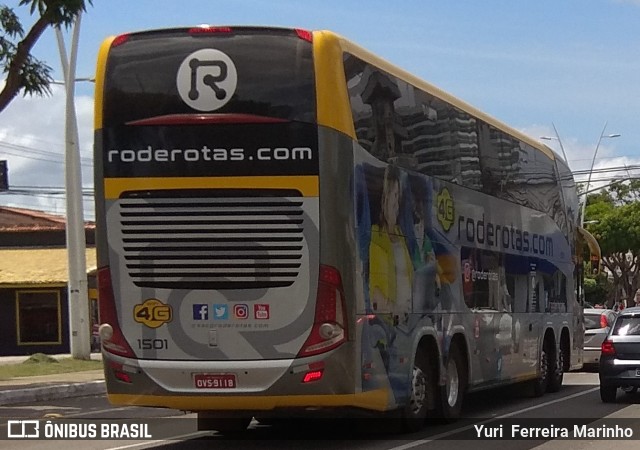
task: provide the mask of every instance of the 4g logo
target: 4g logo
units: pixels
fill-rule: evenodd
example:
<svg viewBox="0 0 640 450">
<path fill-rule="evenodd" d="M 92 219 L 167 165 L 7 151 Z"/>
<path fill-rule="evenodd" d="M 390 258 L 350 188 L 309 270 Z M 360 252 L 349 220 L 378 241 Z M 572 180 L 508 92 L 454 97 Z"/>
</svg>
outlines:
<svg viewBox="0 0 640 450">
<path fill-rule="evenodd" d="M 151 328 L 157 328 L 164 324 L 172 320 L 172 309 L 170 305 L 165 304 L 158 300 L 153 298 L 151 299 L 147 299 L 144 303 L 135 305 L 134 308 L 134 320 Z"/>
<path fill-rule="evenodd" d="M 447 188 L 443 188 L 437 195 L 437 216 L 438 220 L 445 232 L 448 232 L 453 224 L 454 220 L 454 202 Z"/>
</svg>

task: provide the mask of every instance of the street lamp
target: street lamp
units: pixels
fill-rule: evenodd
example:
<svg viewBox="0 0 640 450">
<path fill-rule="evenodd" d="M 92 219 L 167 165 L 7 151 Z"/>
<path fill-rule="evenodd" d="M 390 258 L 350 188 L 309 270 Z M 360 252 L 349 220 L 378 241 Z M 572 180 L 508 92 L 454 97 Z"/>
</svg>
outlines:
<svg viewBox="0 0 640 450">
<path fill-rule="evenodd" d="M 74 81 L 77 82 L 95 82 L 95 78 L 85 77 L 81 77 L 83 78 L 75 78 Z M 66 81 L 62 80 L 52 80 L 54 81 L 50 81 L 50 84 L 66 86 Z"/>
<path fill-rule="evenodd" d="M 563 155 L 564 161 L 568 164 L 566 153 L 559 135 L 556 128 L 554 124 L 552 123 L 556 137 L 545 136 L 541 136 L 540 139 L 547 140 L 556 140 L 558 141 Z"/>
<path fill-rule="evenodd" d="M 70 347 L 72 357 L 76 359 L 90 359 L 91 351 L 90 347 L 88 294 L 86 260 L 86 250 L 82 194 L 82 187 L 76 111 L 74 103 L 75 91 L 75 75 L 81 15 L 78 14 L 73 24 L 72 38 L 69 59 L 67 55 L 64 41 L 60 27 L 56 28 L 56 32 L 66 90 L 65 121 L 65 177 L 66 199 L 66 230 L 69 280 L 68 285 Z"/>
<path fill-rule="evenodd" d="M 617 133 L 605 135 L 605 131 L 607 126 L 607 122 L 605 122 L 600 136 L 598 140 L 595 148 L 593 157 L 587 180 L 584 197 L 582 204 L 580 220 L 581 227 L 584 225 L 585 211 L 586 211 L 587 193 L 589 190 L 591 179 L 592 174 L 596 158 L 602 139 L 607 138 L 614 138 L 619 137 L 622 135 Z"/>
</svg>

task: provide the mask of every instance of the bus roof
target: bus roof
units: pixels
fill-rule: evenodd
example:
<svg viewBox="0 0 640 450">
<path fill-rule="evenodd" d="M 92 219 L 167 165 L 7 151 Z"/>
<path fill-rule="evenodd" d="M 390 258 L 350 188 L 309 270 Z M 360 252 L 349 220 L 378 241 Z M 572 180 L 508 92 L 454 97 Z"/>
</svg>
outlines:
<svg viewBox="0 0 640 450">
<path fill-rule="evenodd" d="M 340 58 L 340 68 L 342 64 L 342 52 L 348 52 L 361 59 L 448 103 L 520 140 L 528 144 L 555 161 L 556 156 L 552 149 L 542 143 L 537 141 L 439 88 L 377 56 L 360 46 L 329 30 L 317 30 L 312 32 L 316 58 L 323 59 L 331 69 L 324 68 L 333 74 L 320 74 L 319 78 L 329 82 L 333 89 L 344 90 L 344 94 L 348 97 L 344 83 L 340 83 L 332 77 L 336 75 L 336 58 Z M 123 34 L 117 37 L 111 37 L 104 41 L 100 54 L 104 59 L 113 41 L 125 36 L 163 34 L 179 31 L 192 32 L 199 30 L 210 30 L 215 33 L 221 33 L 232 32 L 236 30 L 245 32 L 253 30 L 265 32 L 281 32 L 288 31 L 296 33 L 304 40 L 306 31 L 295 28 L 290 28 L 259 26 L 217 26 L 200 25 L 191 27 L 182 27 L 148 30 Z M 342 112 L 336 108 L 335 97 L 327 96 L 325 100 L 326 115 L 332 126 L 354 137 L 353 123 L 350 119 L 351 112 L 347 110 L 344 104 Z M 322 114 L 323 98 L 318 98 L 318 106 L 320 110 L 319 119 Z"/>
<path fill-rule="evenodd" d="M 553 160 L 557 158 L 552 149 L 474 107 L 439 88 L 433 85 L 377 56 L 360 46 L 337 34 L 327 30 L 313 31 L 315 48 L 329 48 L 337 45 L 343 52 L 348 52 L 365 61 L 440 99 L 501 130 L 532 146 Z"/>
</svg>

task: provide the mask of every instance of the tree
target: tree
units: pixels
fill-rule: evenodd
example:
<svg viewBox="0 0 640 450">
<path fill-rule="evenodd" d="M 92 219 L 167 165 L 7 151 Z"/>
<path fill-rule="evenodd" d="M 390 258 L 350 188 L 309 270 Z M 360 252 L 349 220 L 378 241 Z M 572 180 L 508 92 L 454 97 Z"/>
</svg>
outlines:
<svg viewBox="0 0 640 450">
<path fill-rule="evenodd" d="M 602 251 L 602 262 L 613 278 L 615 293 L 623 292 L 627 300 L 631 300 L 640 285 L 640 200 L 640 183 L 635 180 L 631 182 L 613 184 L 600 194 L 589 196 L 586 214 L 589 231 L 595 236 L 599 243 Z"/>
<path fill-rule="evenodd" d="M 592 276 L 593 275 L 585 276 L 584 283 L 585 302 L 592 305 L 601 304 L 605 304 L 610 305 L 613 300 L 608 301 L 612 294 L 612 284 L 608 281 L 606 273 L 603 272 L 598 275 Z"/>
<path fill-rule="evenodd" d="M 37 59 L 31 55 L 31 51 L 38 40 L 47 27 L 64 26 L 68 28 L 72 24 L 79 13 L 86 11 L 86 4 L 92 5 L 92 0 L 19 0 L 19 7 L 29 7 L 31 16 L 37 13 L 38 17 L 26 35 L 20 21 L 13 9 L 0 3 L 0 67 L 6 77 L 6 83 L 0 94 L 0 112 L 4 110 L 17 95 L 22 91 L 24 96 L 31 95 L 44 96 L 50 94 L 50 84 L 53 80 L 51 76 L 52 69 L 44 62 Z"/>
</svg>

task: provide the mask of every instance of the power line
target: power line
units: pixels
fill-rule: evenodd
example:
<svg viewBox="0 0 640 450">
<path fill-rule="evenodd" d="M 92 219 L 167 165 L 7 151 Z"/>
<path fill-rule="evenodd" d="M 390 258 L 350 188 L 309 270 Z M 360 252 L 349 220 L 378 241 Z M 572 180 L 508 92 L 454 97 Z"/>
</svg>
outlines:
<svg viewBox="0 0 640 450">
<path fill-rule="evenodd" d="M 590 172 L 594 174 L 599 173 L 620 172 L 624 171 L 627 172 L 633 170 L 640 170 L 640 164 L 633 164 L 635 165 L 630 165 L 611 167 L 602 168 L 590 170 L 586 169 L 587 170 L 581 170 L 571 171 L 574 176 L 588 175 Z"/>
<path fill-rule="evenodd" d="M 617 155 L 615 156 L 606 156 L 598 157 L 597 156 L 596 161 L 613 159 L 625 158 L 640 158 L 640 155 Z M 568 162 L 572 162 L 587 161 L 589 162 L 593 160 L 590 158 L 581 158 L 579 159 L 572 159 L 568 160 Z"/>
<path fill-rule="evenodd" d="M 48 151 L 12 143 L 0 140 L 0 145 L 4 150 L 4 152 L 13 156 L 35 160 L 60 164 L 64 164 L 64 154 L 55 152 Z M 81 157 L 81 165 L 88 167 L 93 167 L 93 161 L 91 158 Z M 35 156 L 28 156 L 30 155 L 37 155 Z"/>
<path fill-rule="evenodd" d="M 11 195 L 19 195 L 40 196 L 45 197 L 66 196 L 66 189 L 62 187 L 42 186 L 10 186 L 8 190 L 0 192 L 0 194 Z M 82 192 L 82 197 L 94 197 L 95 193 L 93 187 L 83 187 Z"/>
</svg>

